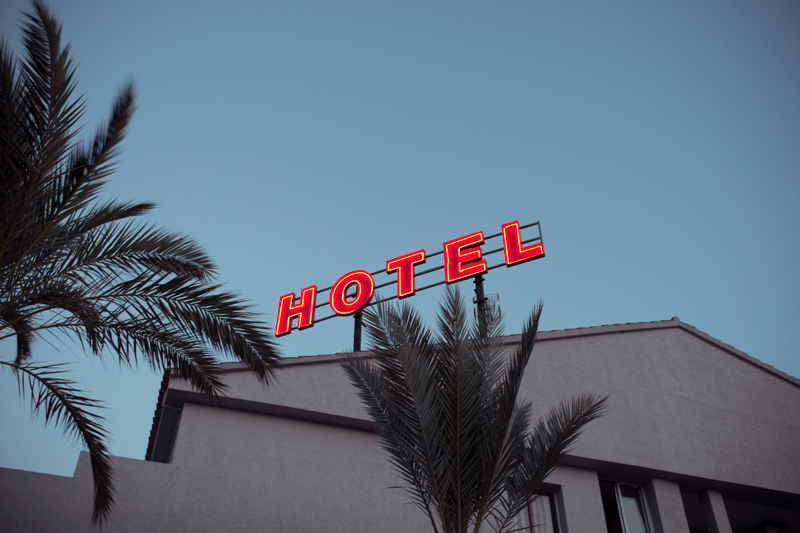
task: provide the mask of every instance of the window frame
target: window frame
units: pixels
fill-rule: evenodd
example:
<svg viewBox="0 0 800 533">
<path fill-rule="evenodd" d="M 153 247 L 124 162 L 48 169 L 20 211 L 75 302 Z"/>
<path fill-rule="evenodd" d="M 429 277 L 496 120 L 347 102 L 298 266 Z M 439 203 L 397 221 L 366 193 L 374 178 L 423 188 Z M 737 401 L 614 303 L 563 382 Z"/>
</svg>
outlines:
<svg viewBox="0 0 800 533">
<path fill-rule="evenodd" d="M 643 522 L 647 533 L 653 533 L 655 530 L 651 521 L 649 509 L 648 508 L 646 494 L 643 487 L 634 483 L 605 478 L 598 478 L 598 482 L 605 482 L 612 483 L 614 488 L 614 494 L 617 511 L 621 519 L 624 533 L 630 533 L 625 513 L 622 504 L 620 487 L 625 487 L 635 489 L 638 493 Z"/>
<path fill-rule="evenodd" d="M 553 525 L 554 533 L 559 533 L 561 531 L 556 499 L 557 497 L 557 491 L 555 490 L 542 489 L 534 491 L 537 495 L 546 496 L 548 497 L 551 516 Z M 521 512 L 527 513 L 528 521 L 528 533 L 536 533 L 536 525 L 534 524 L 532 508 L 533 498 L 528 498 L 525 509 Z"/>
</svg>

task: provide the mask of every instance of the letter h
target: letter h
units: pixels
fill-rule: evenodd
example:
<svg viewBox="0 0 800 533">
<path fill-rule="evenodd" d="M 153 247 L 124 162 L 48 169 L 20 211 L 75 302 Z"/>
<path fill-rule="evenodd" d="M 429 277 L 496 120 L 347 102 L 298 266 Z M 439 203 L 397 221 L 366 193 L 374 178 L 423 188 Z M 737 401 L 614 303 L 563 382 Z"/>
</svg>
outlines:
<svg viewBox="0 0 800 533">
<path fill-rule="evenodd" d="M 305 288 L 301 291 L 300 302 L 296 304 L 293 303 L 295 298 L 294 292 L 285 295 L 280 298 L 279 306 L 275 329 L 275 336 L 278 337 L 290 333 L 292 319 L 297 316 L 297 329 L 304 329 L 313 326 L 316 297 L 316 285 Z"/>
</svg>

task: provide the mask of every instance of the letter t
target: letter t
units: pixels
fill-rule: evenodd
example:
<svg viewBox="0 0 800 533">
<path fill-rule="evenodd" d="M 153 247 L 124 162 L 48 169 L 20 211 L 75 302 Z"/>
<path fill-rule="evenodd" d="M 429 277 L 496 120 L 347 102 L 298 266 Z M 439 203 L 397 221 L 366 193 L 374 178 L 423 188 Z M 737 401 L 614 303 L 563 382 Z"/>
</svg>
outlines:
<svg viewBox="0 0 800 533">
<path fill-rule="evenodd" d="M 425 250 L 420 250 L 386 261 L 386 274 L 397 271 L 397 294 L 398 298 L 404 298 L 415 294 L 414 273 L 414 269 L 415 265 L 425 263 Z"/>
</svg>

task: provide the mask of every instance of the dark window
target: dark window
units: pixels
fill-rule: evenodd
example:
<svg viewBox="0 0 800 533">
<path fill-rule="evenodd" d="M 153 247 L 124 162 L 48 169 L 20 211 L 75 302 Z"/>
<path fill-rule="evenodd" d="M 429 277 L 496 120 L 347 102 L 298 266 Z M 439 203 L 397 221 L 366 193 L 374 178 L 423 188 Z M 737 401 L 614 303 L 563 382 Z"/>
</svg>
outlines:
<svg viewBox="0 0 800 533">
<path fill-rule="evenodd" d="M 518 514 L 514 520 L 514 524 L 510 530 L 511 532 L 520 533 L 559 533 L 557 522 L 555 507 L 555 494 L 551 492 L 543 492 L 538 494 L 536 498 L 529 502 L 527 508 Z"/>
<path fill-rule="evenodd" d="M 608 481 L 600 480 L 600 487 L 601 495 L 607 527 L 609 533 L 648 533 L 645 509 L 641 491 L 639 488 Z"/>
</svg>

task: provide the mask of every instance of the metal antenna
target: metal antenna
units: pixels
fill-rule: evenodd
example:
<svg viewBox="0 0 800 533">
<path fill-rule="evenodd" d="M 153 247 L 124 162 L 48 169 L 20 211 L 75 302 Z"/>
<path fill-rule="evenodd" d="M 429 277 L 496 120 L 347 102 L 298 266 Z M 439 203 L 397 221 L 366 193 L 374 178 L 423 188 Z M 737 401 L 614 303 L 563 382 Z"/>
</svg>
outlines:
<svg viewBox="0 0 800 533">
<path fill-rule="evenodd" d="M 475 288 L 475 301 L 478 306 L 478 320 L 481 331 L 486 331 L 486 299 L 484 295 L 483 278 L 481 273 L 474 278 Z"/>
<path fill-rule="evenodd" d="M 362 322 L 362 309 L 359 309 L 354 315 L 355 322 L 354 326 L 353 349 L 354 352 L 361 352 Z"/>
</svg>

